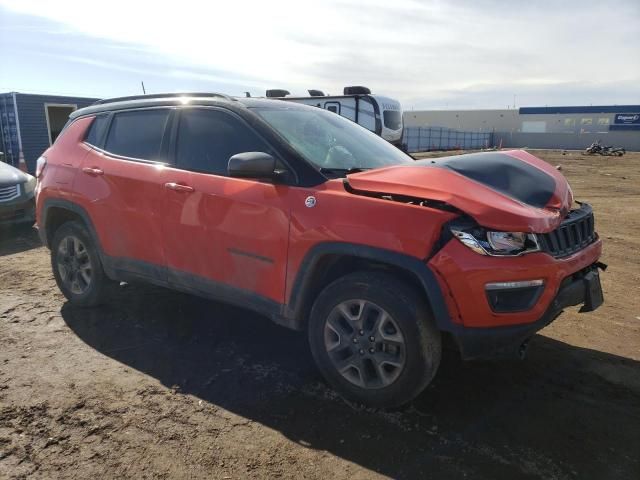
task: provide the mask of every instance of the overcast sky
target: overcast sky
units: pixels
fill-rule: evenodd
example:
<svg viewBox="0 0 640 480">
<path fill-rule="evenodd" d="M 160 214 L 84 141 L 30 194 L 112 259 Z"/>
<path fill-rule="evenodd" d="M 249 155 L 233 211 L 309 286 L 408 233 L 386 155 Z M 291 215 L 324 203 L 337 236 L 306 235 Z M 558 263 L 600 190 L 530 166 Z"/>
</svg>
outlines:
<svg viewBox="0 0 640 480">
<path fill-rule="evenodd" d="M 344 85 L 367 85 L 375 92 L 398 98 L 405 108 L 504 108 L 516 101 L 516 106 L 604 104 L 640 104 L 640 0 L 593 1 L 589 0 L 539 1 L 500 0 L 450 1 L 364 0 L 229 1 L 221 2 L 183 0 L 163 3 L 159 1 L 111 0 L 98 2 L 67 0 L 46 1 L 0 0 L 0 90 L 102 97 L 141 93 L 140 80 L 144 80 L 148 92 L 173 91 L 218 91 L 240 96 L 247 90 L 262 96 L 266 88 L 285 88 L 302 95 L 309 87 L 340 94 Z"/>
</svg>

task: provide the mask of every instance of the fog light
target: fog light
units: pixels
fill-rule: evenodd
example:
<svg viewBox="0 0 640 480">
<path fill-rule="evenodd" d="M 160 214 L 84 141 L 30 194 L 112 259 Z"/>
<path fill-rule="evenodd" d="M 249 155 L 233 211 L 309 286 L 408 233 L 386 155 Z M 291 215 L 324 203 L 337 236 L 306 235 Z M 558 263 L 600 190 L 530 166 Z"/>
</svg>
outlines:
<svg viewBox="0 0 640 480">
<path fill-rule="evenodd" d="M 506 282 L 501 282 L 489 283 L 485 285 L 485 290 L 493 290 L 514 289 L 532 287 L 540 286 L 544 285 L 544 280 L 540 279 L 535 280 L 520 281 Z"/>
<path fill-rule="evenodd" d="M 497 313 L 511 313 L 525 311 L 529 310 L 534 307 L 541 295 L 544 289 L 544 281 L 540 279 L 535 280 L 491 283 L 485 285 L 485 291 L 488 302 L 492 310 Z"/>
</svg>

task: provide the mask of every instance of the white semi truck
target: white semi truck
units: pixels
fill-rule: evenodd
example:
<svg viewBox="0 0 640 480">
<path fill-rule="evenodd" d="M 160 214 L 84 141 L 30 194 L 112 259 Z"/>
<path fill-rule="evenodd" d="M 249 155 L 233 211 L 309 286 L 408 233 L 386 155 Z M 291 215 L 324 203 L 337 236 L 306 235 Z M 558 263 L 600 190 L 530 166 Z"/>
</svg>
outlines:
<svg viewBox="0 0 640 480">
<path fill-rule="evenodd" d="M 283 100 L 306 104 L 329 110 L 353 121 L 375 133 L 396 146 L 400 146 L 403 132 L 403 125 L 401 105 L 397 100 L 384 96 L 371 94 L 370 88 L 359 86 L 344 87 L 343 95 L 326 95 L 320 90 L 308 90 L 310 96 L 306 97 L 289 96 L 289 91 L 279 89 L 267 90 L 266 96 L 270 98 L 278 98 Z"/>
</svg>

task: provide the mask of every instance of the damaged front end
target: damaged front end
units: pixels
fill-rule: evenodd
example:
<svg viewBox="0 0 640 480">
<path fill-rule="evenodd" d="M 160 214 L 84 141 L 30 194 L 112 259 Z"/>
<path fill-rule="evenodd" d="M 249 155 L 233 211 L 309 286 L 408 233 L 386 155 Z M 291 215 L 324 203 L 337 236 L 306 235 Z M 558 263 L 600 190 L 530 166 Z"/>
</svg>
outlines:
<svg viewBox="0 0 640 480">
<path fill-rule="evenodd" d="M 570 210 L 573 200 L 571 191 L 563 175 L 545 162 L 523 151 L 478 153 L 418 161 L 412 165 L 393 166 L 347 175 L 347 189 L 354 194 L 376 196 L 392 200 L 413 202 L 440 209 L 448 209 L 462 212 L 487 229 L 505 232 L 545 233 L 554 230 Z"/>
<path fill-rule="evenodd" d="M 492 231 L 480 226 L 471 218 L 464 216 L 460 217 L 449 223 L 449 228 L 452 235 L 465 245 L 477 253 L 484 255 L 503 256 L 511 256 L 539 252 L 545 252 L 556 258 L 566 257 L 582 249 L 596 241 L 598 237 L 596 232 L 592 207 L 585 203 L 579 203 L 579 207 L 570 211 L 565 217 L 557 228 L 546 233 L 512 232 Z"/>
<path fill-rule="evenodd" d="M 594 216 L 590 205 L 578 202 L 578 208 L 572 209 L 573 195 L 564 176 L 545 162 L 524 151 L 479 153 L 417 161 L 414 165 L 389 167 L 348 175 L 345 181 L 345 189 L 351 193 L 457 213 L 459 216 L 448 224 L 442 233 L 446 240 L 455 237 L 464 245 L 478 254 L 492 256 L 517 256 L 544 251 L 556 258 L 567 257 L 598 240 L 594 227 Z"/>
<path fill-rule="evenodd" d="M 452 323 L 447 329 L 457 341 L 464 358 L 494 358 L 498 356 L 523 356 L 529 337 L 556 318 L 566 306 L 581 305 L 581 312 L 595 310 L 603 301 L 598 270 L 606 267 L 599 260 L 603 246 L 595 230 L 593 211 L 590 205 L 580 202 L 575 209 L 573 195 L 566 179 L 553 167 L 523 150 L 472 154 L 418 161 L 413 165 L 389 167 L 348 175 L 345 187 L 353 194 L 370 196 L 458 213 L 443 226 L 441 237 L 425 260 L 438 279 Z"/>
</svg>

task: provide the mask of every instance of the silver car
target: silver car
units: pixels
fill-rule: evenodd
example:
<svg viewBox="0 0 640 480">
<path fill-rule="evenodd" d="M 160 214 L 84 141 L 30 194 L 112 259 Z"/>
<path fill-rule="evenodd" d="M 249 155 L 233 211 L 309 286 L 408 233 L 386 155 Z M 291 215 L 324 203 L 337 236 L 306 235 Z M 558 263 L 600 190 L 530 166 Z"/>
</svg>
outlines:
<svg viewBox="0 0 640 480">
<path fill-rule="evenodd" d="M 20 223 L 35 222 L 35 203 L 34 198 L 36 183 L 35 177 L 16 168 L 4 162 L 0 161 L 0 226 Z"/>
</svg>

